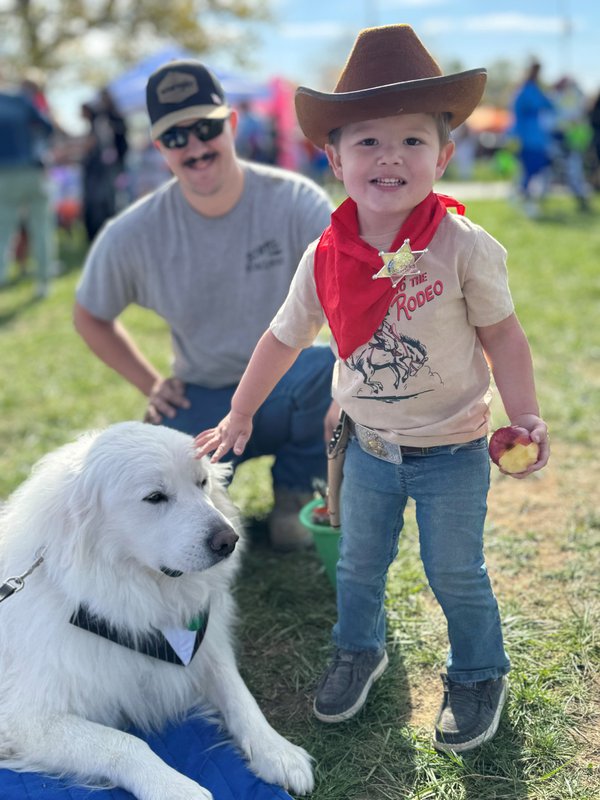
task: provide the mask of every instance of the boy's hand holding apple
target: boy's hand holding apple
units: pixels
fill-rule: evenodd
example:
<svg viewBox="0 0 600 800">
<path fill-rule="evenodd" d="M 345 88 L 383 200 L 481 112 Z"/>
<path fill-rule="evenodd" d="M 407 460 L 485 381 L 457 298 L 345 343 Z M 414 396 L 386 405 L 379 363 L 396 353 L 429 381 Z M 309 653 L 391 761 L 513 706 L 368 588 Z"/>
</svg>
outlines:
<svg viewBox="0 0 600 800">
<path fill-rule="evenodd" d="M 501 471 L 519 479 L 525 477 L 532 472 L 539 470 L 547 463 L 549 455 L 549 444 L 546 424 L 537 416 L 532 414 L 518 416 L 512 425 L 497 429 L 492 435 L 489 442 L 489 449 L 490 457 L 494 463 L 498 465 Z"/>
</svg>

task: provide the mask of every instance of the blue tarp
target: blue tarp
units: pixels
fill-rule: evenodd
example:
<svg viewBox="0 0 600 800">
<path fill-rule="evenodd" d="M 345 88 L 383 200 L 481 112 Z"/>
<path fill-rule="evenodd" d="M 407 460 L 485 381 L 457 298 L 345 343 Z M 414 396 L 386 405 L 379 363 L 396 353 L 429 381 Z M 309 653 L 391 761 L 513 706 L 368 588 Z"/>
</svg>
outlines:
<svg viewBox="0 0 600 800">
<path fill-rule="evenodd" d="M 144 735 L 134 730 L 130 731 L 148 742 L 150 746 L 165 762 L 211 791 L 215 800 L 291 800 L 290 795 L 281 788 L 266 783 L 251 773 L 242 757 L 215 726 L 201 719 L 191 719 L 181 724 L 170 727 L 157 734 Z M 33 773 L 18 773 L 7 770 L 0 770 L 0 800 L 133 800 L 133 795 L 122 789 L 91 790 L 75 786 L 64 781 Z"/>
</svg>

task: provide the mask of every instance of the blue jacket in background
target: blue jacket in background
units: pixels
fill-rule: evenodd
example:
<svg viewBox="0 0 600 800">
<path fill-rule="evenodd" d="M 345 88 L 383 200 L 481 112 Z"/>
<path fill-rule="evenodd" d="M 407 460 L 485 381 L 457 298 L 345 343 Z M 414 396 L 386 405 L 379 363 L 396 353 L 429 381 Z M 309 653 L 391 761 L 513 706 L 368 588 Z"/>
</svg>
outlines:
<svg viewBox="0 0 600 800">
<path fill-rule="evenodd" d="M 0 91 L 0 168 L 31 166 L 41 166 L 40 155 L 40 141 L 48 138 L 53 129 L 51 122 L 37 110 L 31 101 L 19 94 L 8 94 Z"/>
<path fill-rule="evenodd" d="M 540 87 L 533 81 L 526 81 L 514 98 L 513 107 L 515 121 L 512 132 L 520 141 L 524 150 L 548 152 L 552 141 L 552 126 L 554 105 Z"/>
</svg>

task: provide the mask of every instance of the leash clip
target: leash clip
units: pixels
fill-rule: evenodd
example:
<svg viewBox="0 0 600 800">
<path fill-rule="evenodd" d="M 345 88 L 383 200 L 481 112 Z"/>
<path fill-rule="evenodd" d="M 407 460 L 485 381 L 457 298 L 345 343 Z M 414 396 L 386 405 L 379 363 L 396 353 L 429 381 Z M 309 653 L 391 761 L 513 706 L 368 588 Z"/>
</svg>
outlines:
<svg viewBox="0 0 600 800">
<path fill-rule="evenodd" d="M 5 582 L 0 587 L 0 602 L 1 602 L 14 594 L 22 590 L 25 584 L 25 580 L 44 560 L 44 555 L 46 548 L 45 546 L 38 549 L 35 554 L 35 560 L 31 566 L 24 572 L 20 575 L 7 578 Z"/>
</svg>

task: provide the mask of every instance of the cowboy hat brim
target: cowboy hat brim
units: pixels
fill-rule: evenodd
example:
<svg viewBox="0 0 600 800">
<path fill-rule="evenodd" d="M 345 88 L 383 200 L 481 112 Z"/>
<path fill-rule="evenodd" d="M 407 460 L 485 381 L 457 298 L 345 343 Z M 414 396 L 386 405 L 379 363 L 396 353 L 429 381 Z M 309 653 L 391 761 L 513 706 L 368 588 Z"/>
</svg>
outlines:
<svg viewBox="0 0 600 800">
<path fill-rule="evenodd" d="M 319 92 L 302 86 L 296 90 L 295 103 L 297 117 L 304 135 L 316 146 L 323 149 L 330 132 L 347 124 L 401 114 L 418 113 L 451 113 L 450 123 L 452 130 L 466 120 L 481 100 L 485 86 L 487 74 L 483 67 L 454 74 L 407 81 L 348 92 L 330 93 Z"/>
</svg>

